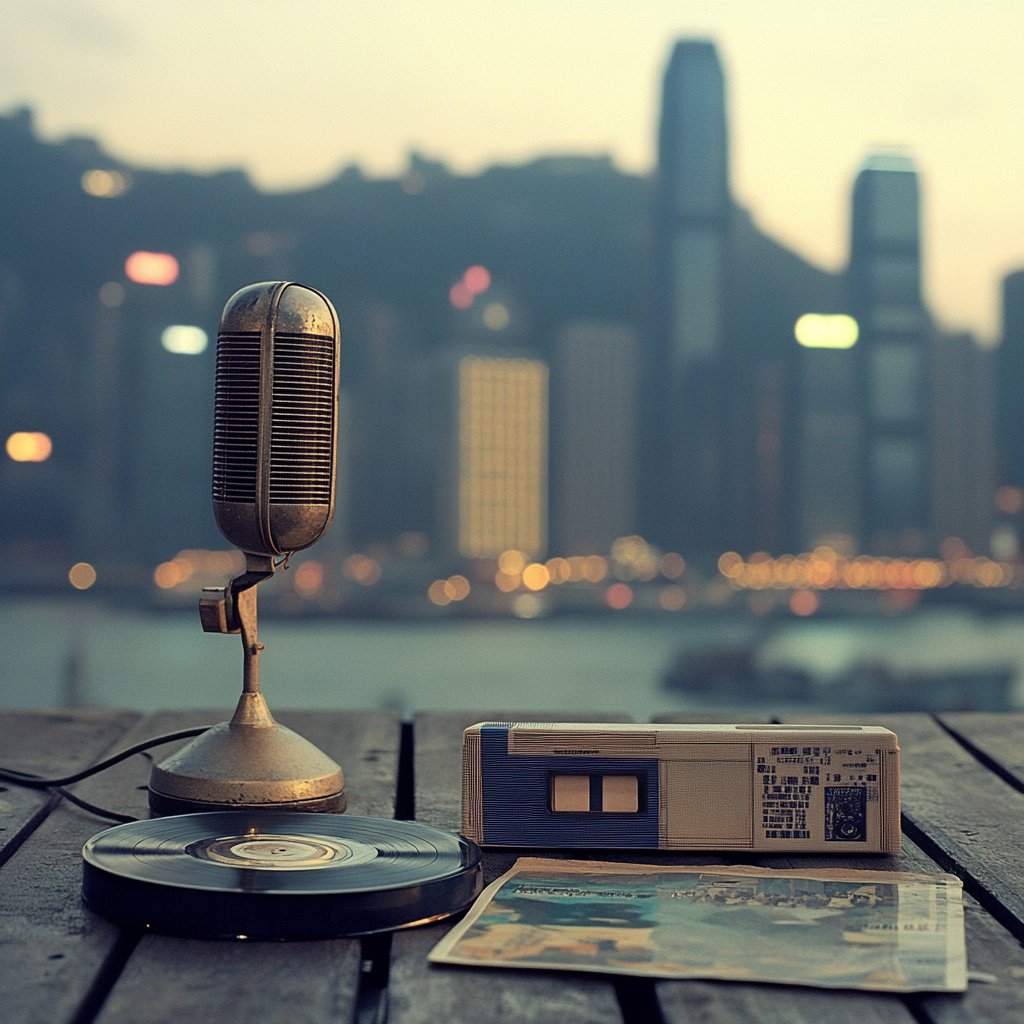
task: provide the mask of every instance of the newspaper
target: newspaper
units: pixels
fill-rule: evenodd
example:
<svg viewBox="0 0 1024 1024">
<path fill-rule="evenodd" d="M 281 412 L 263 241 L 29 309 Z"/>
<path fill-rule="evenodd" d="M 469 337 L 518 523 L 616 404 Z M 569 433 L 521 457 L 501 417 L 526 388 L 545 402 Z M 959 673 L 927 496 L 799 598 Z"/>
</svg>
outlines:
<svg viewBox="0 0 1024 1024">
<path fill-rule="evenodd" d="M 743 866 L 666 866 L 521 857 L 510 871 L 486 888 L 468 914 L 429 954 L 431 962 L 496 967 L 544 968 L 644 976 L 669 979 L 704 978 L 888 991 L 964 991 L 967 985 L 961 881 L 956 876 L 849 870 L 774 870 Z"/>
</svg>

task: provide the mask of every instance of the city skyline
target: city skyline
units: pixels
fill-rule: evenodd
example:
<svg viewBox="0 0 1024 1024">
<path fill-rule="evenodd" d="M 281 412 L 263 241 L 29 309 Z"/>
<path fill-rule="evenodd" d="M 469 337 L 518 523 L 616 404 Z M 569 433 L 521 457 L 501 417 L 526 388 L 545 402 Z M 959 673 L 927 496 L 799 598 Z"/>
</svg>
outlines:
<svg viewBox="0 0 1024 1024">
<path fill-rule="evenodd" d="M 380 5 L 306 3 L 304 20 L 316 24 L 324 47 L 314 75 L 291 73 L 305 63 L 303 33 L 277 34 L 279 5 L 263 4 L 264 19 L 242 18 L 239 5 L 152 4 L 134 7 L 98 0 L 5 5 L 0 50 L 0 109 L 32 105 L 45 138 L 96 134 L 115 156 L 133 164 L 206 170 L 244 165 L 263 187 L 293 187 L 323 181 L 353 160 L 373 175 L 398 174 L 411 147 L 444 159 L 460 174 L 553 152 L 609 153 L 628 172 L 649 173 L 654 163 L 657 82 L 673 38 L 713 37 L 726 65 L 733 192 L 767 232 L 829 270 L 846 263 L 848 224 L 845 198 L 863 155 L 892 143 L 909 147 L 921 171 L 924 203 L 924 294 L 945 327 L 972 329 L 990 342 L 998 333 L 998 280 L 1024 260 L 1024 199 L 1014 181 L 1024 157 L 1024 138 L 1007 129 L 1024 99 L 1024 7 L 1003 2 L 827 5 L 790 0 L 766 6 L 748 2 L 644 4 L 642 18 L 627 4 L 392 3 Z M 256 79 L 245 70 L 247 55 L 264 46 L 271 32 L 279 58 Z"/>
</svg>

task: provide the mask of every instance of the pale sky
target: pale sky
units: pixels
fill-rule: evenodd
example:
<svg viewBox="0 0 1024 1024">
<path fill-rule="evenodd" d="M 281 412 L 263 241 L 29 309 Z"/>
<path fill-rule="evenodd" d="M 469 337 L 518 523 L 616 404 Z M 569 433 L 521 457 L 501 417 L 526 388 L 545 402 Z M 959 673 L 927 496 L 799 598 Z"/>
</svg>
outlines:
<svg viewBox="0 0 1024 1024">
<path fill-rule="evenodd" d="M 899 147 L 917 159 L 923 184 L 926 298 L 942 323 L 992 339 L 999 332 L 999 278 L 1024 264 L 1024 0 L 333 0 L 0 0 L 0 111 L 30 104 L 44 138 L 93 135 L 116 157 L 135 164 L 203 171 L 240 166 L 267 189 L 301 188 L 319 183 L 354 161 L 372 175 L 396 175 L 413 147 L 463 173 L 552 153 L 609 153 L 621 169 L 645 173 L 653 167 L 661 74 L 675 38 L 698 35 L 716 40 L 726 71 L 734 193 L 767 231 L 818 265 L 838 269 L 847 257 L 850 189 L 859 163 L 871 149 Z"/>
</svg>

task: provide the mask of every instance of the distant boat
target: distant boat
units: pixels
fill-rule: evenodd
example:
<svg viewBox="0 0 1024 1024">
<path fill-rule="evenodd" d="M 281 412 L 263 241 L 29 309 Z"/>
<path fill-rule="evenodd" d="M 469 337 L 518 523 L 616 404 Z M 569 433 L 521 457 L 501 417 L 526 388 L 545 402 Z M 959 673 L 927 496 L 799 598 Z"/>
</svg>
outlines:
<svg viewBox="0 0 1024 1024">
<path fill-rule="evenodd" d="M 798 705 L 808 710 L 844 712 L 931 712 L 1011 710 L 1010 689 L 1015 673 L 1014 666 L 990 666 L 957 669 L 943 672 L 899 671 L 876 659 L 858 662 L 842 677 L 820 684 L 805 671 L 794 668 L 758 668 L 756 646 L 734 648 L 714 648 L 682 653 L 670 666 L 663 677 L 663 687 L 700 698 L 702 702 L 751 705 Z"/>
</svg>

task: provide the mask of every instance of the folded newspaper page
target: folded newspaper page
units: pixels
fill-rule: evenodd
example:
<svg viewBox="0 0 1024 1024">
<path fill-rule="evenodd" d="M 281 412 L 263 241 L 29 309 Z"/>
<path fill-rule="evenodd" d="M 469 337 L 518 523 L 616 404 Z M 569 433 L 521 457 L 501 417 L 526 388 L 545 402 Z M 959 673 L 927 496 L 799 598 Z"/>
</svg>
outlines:
<svg viewBox="0 0 1024 1024">
<path fill-rule="evenodd" d="M 644 976 L 669 979 L 702 978 L 901 992 L 966 990 L 967 982 L 961 881 L 956 876 L 848 870 L 774 870 L 743 866 L 670 866 L 523 858 L 483 892 L 467 915 L 429 954 L 431 962 L 496 967 L 544 968 Z"/>
</svg>

